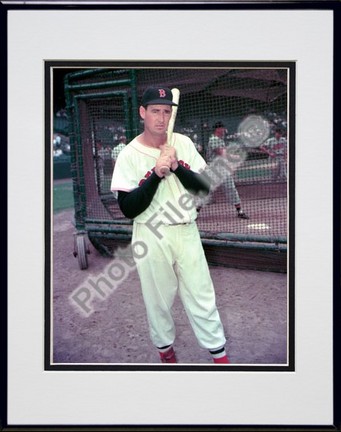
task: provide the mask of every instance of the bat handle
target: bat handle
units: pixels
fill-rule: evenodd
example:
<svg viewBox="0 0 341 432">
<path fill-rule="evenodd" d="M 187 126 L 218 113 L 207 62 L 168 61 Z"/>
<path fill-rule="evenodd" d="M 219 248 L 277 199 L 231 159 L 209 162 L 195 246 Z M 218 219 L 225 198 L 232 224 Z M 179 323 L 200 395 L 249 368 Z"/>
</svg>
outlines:
<svg viewBox="0 0 341 432">
<path fill-rule="evenodd" d="M 162 166 L 160 170 L 163 175 L 166 176 L 170 175 L 170 168 L 167 166 Z"/>
</svg>

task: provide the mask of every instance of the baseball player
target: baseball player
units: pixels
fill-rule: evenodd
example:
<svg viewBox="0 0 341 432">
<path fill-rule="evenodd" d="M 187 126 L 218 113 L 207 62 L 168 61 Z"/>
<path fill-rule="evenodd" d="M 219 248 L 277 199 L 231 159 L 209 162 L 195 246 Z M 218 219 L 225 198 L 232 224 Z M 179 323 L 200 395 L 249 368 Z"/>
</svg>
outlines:
<svg viewBox="0 0 341 432">
<path fill-rule="evenodd" d="M 119 206 L 126 217 L 133 219 L 133 228 L 132 245 L 144 243 L 147 247 L 147 254 L 143 259 L 135 258 L 137 270 L 139 274 L 152 342 L 157 349 L 162 363 L 178 363 L 173 346 L 176 334 L 176 330 L 171 311 L 176 294 L 179 294 L 199 345 L 210 351 L 214 363 L 230 363 L 225 351 L 226 341 L 224 331 L 216 305 L 214 288 L 205 256 L 196 222 L 197 214 L 194 195 L 209 192 L 209 186 L 200 172 L 205 168 L 206 164 L 189 137 L 177 133 L 173 133 L 171 146 L 167 146 L 167 128 L 172 112 L 173 103 L 171 89 L 164 87 L 150 87 L 144 92 L 139 112 L 144 122 L 144 131 L 129 143 L 119 154 L 112 178 L 111 190 L 117 193 Z M 170 174 L 166 176 L 164 170 L 165 166 L 169 168 Z"/>
<path fill-rule="evenodd" d="M 225 144 L 224 138 L 226 131 L 225 127 L 223 123 L 219 121 L 214 125 L 214 129 L 212 134 L 209 139 L 206 159 L 211 162 L 216 156 L 227 156 L 228 149 Z M 223 185 L 227 195 L 229 202 L 233 204 L 237 211 L 237 216 L 242 219 L 249 219 L 249 216 L 242 210 L 240 197 L 234 182 L 232 175 L 228 172 L 226 172 L 225 181 Z"/>
<path fill-rule="evenodd" d="M 115 163 L 119 154 L 126 145 L 126 138 L 125 136 L 121 136 L 118 144 L 114 147 L 112 151 L 111 156 L 114 162 Z"/>
<path fill-rule="evenodd" d="M 279 179 L 280 180 L 287 180 L 287 141 L 283 134 L 281 128 L 276 128 L 274 137 L 268 139 L 260 148 L 262 150 L 269 155 L 269 156 L 277 161 L 276 169 L 273 175 L 273 180 Z"/>
</svg>

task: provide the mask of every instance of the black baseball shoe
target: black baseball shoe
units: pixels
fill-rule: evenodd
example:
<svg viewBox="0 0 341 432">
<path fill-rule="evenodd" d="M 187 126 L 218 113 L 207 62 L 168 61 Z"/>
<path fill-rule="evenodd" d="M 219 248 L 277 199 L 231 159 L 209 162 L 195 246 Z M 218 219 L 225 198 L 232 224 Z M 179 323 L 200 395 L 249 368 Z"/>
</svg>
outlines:
<svg viewBox="0 0 341 432">
<path fill-rule="evenodd" d="M 238 218 L 245 219 L 249 219 L 249 217 L 244 211 L 240 210 L 237 214 Z"/>
</svg>

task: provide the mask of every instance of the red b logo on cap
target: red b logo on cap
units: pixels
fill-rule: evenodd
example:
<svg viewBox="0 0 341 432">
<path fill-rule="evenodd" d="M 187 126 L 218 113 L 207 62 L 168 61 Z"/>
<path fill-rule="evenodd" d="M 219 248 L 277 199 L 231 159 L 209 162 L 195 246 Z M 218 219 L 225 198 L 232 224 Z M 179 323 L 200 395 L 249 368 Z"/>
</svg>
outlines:
<svg viewBox="0 0 341 432">
<path fill-rule="evenodd" d="M 164 89 L 159 89 L 159 95 L 161 98 L 166 97 L 166 93 Z"/>
</svg>

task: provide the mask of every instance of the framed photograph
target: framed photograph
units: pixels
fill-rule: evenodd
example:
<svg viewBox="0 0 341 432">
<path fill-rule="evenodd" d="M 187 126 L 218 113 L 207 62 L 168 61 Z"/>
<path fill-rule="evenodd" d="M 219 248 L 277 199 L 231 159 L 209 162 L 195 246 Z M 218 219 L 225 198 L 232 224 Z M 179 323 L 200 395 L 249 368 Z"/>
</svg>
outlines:
<svg viewBox="0 0 341 432">
<path fill-rule="evenodd" d="M 144 428 L 206 430 L 288 430 L 298 428 L 327 430 L 339 428 L 338 398 L 339 372 L 335 343 L 339 334 L 337 323 L 339 250 L 339 201 L 333 195 L 338 175 L 338 156 L 333 129 L 338 105 L 336 75 L 337 37 L 340 9 L 338 3 L 232 4 L 225 2 L 194 4 L 78 4 L 19 4 L 8 1 L 0 5 L 6 45 L 1 47 L 7 66 L 7 116 L 8 184 L 8 287 L 3 304 L 8 306 L 3 335 L 7 354 L 2 372 L 7 384 L 2 414 L 4 429 L 25 428 L 136 430 Z M 195 301 L 186 300 L 184 276 L 202 284 L 207 271 L 193 262 L 197 247 L 186 257 L 188 269 L 180 274 L 178 258 L 174 261 L 174 274 L 181 275 L 170 306 L 174 320 L 176 364 L 163 364 L 169 346 L 162 330 L 154 322 L 155 307 L 150 308 L 151 295 L 136 250 L 139 220 L 150 229 L 148 239 L 164 235 L 163 226 L 181 227 L 196 224 L 226 341 L 219 349 L 208 349 L 209 319 L 202 328 L 197 321 L 198 292 Z M 155 157 L 145 137 L 162 130 L 176 150 L 176 167 L 210 180 L 210 192 L 205 197 L 183 194 L 177 202 L 156 195 L 158 208 L 143 219 L 126 212 L 116 185 L 124 159 L 130 168 L 135 155 L 125 156 L 135 146 L 141 156 Z M 176 88 L 179 92 L 171 130 L 158 119 L 152 134 L 146 99 L 154 106 L 169 106 L 160 99 Z M 156 161 L 144 174 L 144 164 L 137 175 L 124 175 L 134 191 L 158 174 Z M 159 191 L 182 187 L 191 189 L 172 164 L 170 176 L 164 176 Z M 156 271 L 158 281 L 165 280 L 166 266 L 160 260 L 147 271 Z M 190 144 L 191 164 L 187 160 L 177 139 Z M 161 98 L 147 98 L 155 89 Z M 184 237 L 179 237 L 178 247 L 183 249 Z M 147 244 L 147 261 L 153 249 Z M 217 365 L 224 354 L 227 361 Z"/>
<path fill-rule="evenodd" d="M 86 63 L 75 65 L 46 62 L 46 88 L 54 89 L 46 104 L 51 126 L 47 131 L 47 148 L 53 148 L 53 157 L 46 166 L 45 180 L 50 179 L 54 189 L 47 184 L 46 238 L 50 239 L 46 254 L 46 276 L 46 365 L 47 369 L 144 370 L 218 370 L 206 350 L 199 350 L 194 334 L 178 331 L 175 348 L 179 350 L 177 367 L 160 364 L 156 351 L 148 342 L 149 337 L 142 296 L 139 292 L 138 261 L 129 260 L 129 249 L 132 245 L 132 221 L 123 214 L 111 185 L 114 171 L 118 166 L 116 151 L 121 150 L 139 134 L 143 125 L 136 112 L 143 93 L 151 82 L 176 84 L 180 97 L 173 132 L 186 136 L 207 164 L 205 172 L 211 183 L 211 192 L 200 201 L 196 200 L 196 221 L 219 299 L 218 305 L 228 341 L 230 362 L 226 370 L 294 370 L 294 195 L 295 65 L 283 63 L 247 63 L 205 62 L 96 64 Z M 168 195 L 161 212 L 167 224 L 183 224 L 189 206 L 180 206 L 177 212 L 169 201 L 172 195 Z M 243 278 L 247 273 L 251 284 L 251 305 L 245 300 L 246 311 L 238 306 Z M 187 327 L 186 301 L 173 304 L 178 328 Z M 152 213 L 146 221 L 153 236 L 159 236 L 158 215 Z M 95 335 L 107 327 L 111 330 L 98 349 Z M 67 187 L 75 202 L 62 211 Z M 222 158 L 215 152 L 217 143 L 230 153 Z M 188 272 L 201 272 L 193 262 L 188 264 Z M 257 322 L 262 349 L 253 329 Z M 155 162 L 153 158 L 146 168 L 150 174 Z M 178 197 L 187 203 L 187 189 Z M 231 276 L 235 279 L 236 292 L 232 292 Z M 146 172 L 141 171 L 137 180 L 139 185 Z M 53 218 L 49 212 L 51 206 L 49 195 L 53 204 Z M 235 317 L 235 324 L 229 319 L 232 313 Z M 65 173 L 67 160 L 70 172 Z M 49 111 L 52 106 L 56 107 L 53 114 Z M 70 260 L 72 250 L 76 260 Z M 249 315 L 248 324 L 244 318 L 245 314 Z M 64 275 L 67 267 L 68 280 Z"/>
</svg>

